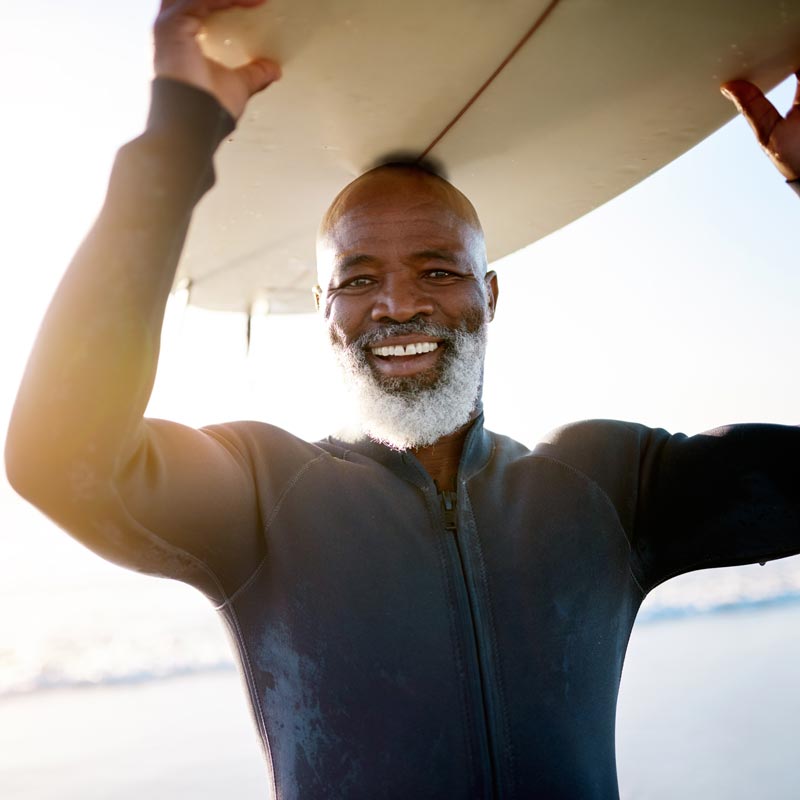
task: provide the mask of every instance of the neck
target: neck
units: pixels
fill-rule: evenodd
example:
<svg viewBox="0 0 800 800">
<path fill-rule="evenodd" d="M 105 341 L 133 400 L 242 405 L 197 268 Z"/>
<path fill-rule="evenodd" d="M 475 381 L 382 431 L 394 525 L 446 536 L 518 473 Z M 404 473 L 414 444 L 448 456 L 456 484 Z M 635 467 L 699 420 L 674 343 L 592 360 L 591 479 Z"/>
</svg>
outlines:
<svg viewBox="0 0 800 800">
<path fill-rule="evenodd" d="M 454 432 L 441 438 L 431 445 L 415 449 L 414 453 L 436 484 L 438 491 L 455 491 L 457 484 L 457 473 L 464 444 L 469 428 L 478 414 L 474 414 L 466 424 Z"/>
</svg>

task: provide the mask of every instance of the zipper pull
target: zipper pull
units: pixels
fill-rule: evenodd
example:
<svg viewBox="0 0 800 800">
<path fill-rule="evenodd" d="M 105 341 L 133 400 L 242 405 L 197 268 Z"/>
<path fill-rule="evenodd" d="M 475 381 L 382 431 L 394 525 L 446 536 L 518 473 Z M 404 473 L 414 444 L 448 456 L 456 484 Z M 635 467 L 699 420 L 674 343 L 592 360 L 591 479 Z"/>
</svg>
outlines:
<svg viewBox="0 0 800 800">
<path fill-rule="evenodd" d="M 448 491 L 443 491 L 439 493 L 444 514 L 445 528 L 448 531 L 455 532 L 457 529 L 457 510 L 456 505 L 457 497 L 456 492 Z"/>
</svg>

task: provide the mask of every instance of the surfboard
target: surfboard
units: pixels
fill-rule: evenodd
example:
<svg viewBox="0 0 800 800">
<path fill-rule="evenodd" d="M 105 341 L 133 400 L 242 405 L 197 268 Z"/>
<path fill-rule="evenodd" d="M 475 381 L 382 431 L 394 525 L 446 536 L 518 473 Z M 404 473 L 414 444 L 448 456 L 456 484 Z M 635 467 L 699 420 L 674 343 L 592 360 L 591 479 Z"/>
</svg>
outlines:
<svg viewBox="0 0 800 800">
<path fill-rule="evenodd" d="M 718 93 L 720 83 L 737 77 L 751 80 L 767 90 L 800 65 L 800 3 L 781 0 L 536 0 L 407 0 L 403 4 L 366 0 L 273 0 L 258 10 L 230 10 L 211 19 L 203 39 L 206 51 L 228 64 L 242 63 L 250 55 L 269 55 L 283 63 L 283 79 L 252 100 L 241 122 L 217 155 L 217 185 L 200 204 L 192 224 L 176 285 L 189 288 L 190 303 L 214 309 L 277 313 L 312 311 L 311 288 L 315 284 L 314 243 L 318 223 L 329 202 L 344 185 L 389 153 L 427 154 L 442 164 L 449 177 L 474 202 L 484 226 L 490 262 L 511 253 L 561 227 L 628 189 L 702 140 L 734 115 L 733 106 Z"/>
</svg>

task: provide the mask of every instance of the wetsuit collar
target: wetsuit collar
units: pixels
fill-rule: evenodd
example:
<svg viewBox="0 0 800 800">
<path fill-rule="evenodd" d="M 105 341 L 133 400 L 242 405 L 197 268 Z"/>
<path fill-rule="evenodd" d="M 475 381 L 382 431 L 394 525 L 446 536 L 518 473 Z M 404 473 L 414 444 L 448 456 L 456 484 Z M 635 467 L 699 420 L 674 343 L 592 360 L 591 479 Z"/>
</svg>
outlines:
<svg viewBox="0 0 800 800">
<path fill-rule="evenodd" d="M 433 481 L 415 455 L 409 451 L 398 451 L 365 437 L 354 442 L 344 442 L 331 437 L 329 441 L 348 451 L 354 451 L 383 465 L 402 478 L 421 488 L 431 486 Z M 491 435 L 483 427 L 484 417 L 482 410 L 472 423 L 465 439 L 458 471 L 459 483 L 472 477 L 488 462 L 492 449 Z"/>
</svg>

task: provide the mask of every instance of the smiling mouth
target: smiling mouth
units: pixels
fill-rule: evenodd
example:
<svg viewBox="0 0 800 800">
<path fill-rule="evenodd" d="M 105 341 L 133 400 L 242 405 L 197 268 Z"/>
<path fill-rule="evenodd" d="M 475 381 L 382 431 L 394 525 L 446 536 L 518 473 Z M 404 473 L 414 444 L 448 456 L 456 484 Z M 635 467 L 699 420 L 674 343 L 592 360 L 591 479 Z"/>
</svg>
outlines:
<svg viewBox="0 0 800 800">
<path fill-rule="evenodd" d="M 439 344 L 435 342 L 419 342 L 403 345 L 376 346 L 370 348 L 370 352 L 375 356 L 383 358 L 405 357 L 419 355 L 431 352 L 439 348 Z"/>
</svg>

